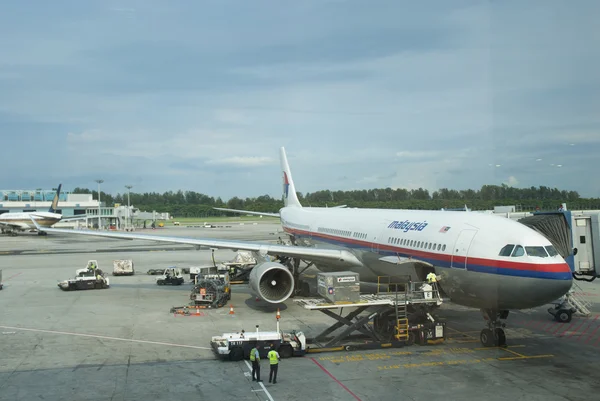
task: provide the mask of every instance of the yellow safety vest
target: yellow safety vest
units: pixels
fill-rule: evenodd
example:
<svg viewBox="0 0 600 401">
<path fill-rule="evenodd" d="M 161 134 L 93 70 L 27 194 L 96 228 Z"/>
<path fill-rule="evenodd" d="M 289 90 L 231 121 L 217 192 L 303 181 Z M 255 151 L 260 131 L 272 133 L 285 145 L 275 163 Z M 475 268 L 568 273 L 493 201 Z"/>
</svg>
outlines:
<svg viewBox="0 0 600 401">
<path fill-rule="evenodd" d="M 255 361 L 256 359 L 255 353 L 257 350 L 258 349 L 254 348 L 250 351 L 250 361 Z"/>
<path fill-rule="evenodd" d="M 273 351 L 273 350 L 268 353 L 268 357 L 271 365 L 278 364 L 278 357 L 276 351 Z"/>
</svg>

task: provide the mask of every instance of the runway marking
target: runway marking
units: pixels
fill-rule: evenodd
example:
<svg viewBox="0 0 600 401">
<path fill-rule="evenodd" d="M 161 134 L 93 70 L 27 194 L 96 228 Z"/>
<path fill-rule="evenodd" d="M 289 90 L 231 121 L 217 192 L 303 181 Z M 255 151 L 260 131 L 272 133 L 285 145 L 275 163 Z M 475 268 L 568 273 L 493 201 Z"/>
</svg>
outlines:
<svg viewBox="0 0 600 401">
<path fill-rule="evenodd" d="M 357 396 L 342 383 L 336 378 L 322 365 L 315 359 L 314 358 L 310 358 L 315 364 L 333 380 L 349 393 L 352 397 L 358 401 L 362 400 Z"/>
<path fill-rule="evenodd" d="M 262 387 L 262 392 L 263 390 L 264 391 L 270 401 L 274 401 L 274 400 L 271 395 L 262 382 L 258 382 L 258 384 Z M 252 368 L 250 364 L 247 360 L 244 360 L 245 363 L 250 371 L 250 374 L 251 376 Z M 252 390 L 255 391 L 261 391 L 261 390 Z"/>
<path fill-rule="evenodd" d="M 0 328 L 7 329 L 26 331 L 45 333 L 66 335 L 84 337 L 120 341 L 131 342 L 148 344 L 157 345 L 162 345 L 205 350 L 211 350 L 211 347 L 205 347 L 188 345 L 154 341 L 130 339 L 98 335 L 86 334 L 81 333 L 67 332 L 48 330 L 27 328 L 8 326 L 0 326 Z"/>
</svg>

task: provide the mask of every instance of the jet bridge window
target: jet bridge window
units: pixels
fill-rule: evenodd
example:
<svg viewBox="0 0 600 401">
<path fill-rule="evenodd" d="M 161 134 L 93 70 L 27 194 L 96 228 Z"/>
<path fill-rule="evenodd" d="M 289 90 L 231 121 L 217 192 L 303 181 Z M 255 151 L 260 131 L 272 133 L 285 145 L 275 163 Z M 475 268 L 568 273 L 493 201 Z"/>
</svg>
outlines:
<svg viewBox="0 0 600 401">
<path fill-rule="evenodd" d="M 511 257 L 517 257 L 524 256 L 525 254 L 524 248 L 522 247 L 523 246 L 517 245 L 511 255 Z"/>
<path fill-rule="evenodd" d="M 499 254 L 499 256 L 510 257 L 513 250 L 515 246 L 514 244 L 507 244 L 509 245 L 505 245 L 501 250 Z"/>
<path fill-rule="evenodd" d="M 546 251 L 543 246 L 526 246 L 525 249 L 527 253 L 529 256 L 538 257 L 548 257 L 548 255 Z"/>
</svg>

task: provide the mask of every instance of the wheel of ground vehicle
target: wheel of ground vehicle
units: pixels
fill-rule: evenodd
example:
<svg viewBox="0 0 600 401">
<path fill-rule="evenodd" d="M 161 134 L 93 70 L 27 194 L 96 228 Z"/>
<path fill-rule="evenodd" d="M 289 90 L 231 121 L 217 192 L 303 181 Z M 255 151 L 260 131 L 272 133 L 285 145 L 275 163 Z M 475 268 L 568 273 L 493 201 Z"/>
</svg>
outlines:
<svg viewBox="0 0 600 401">
<path fill-rule="evenodd" d="M 243 359 L 243 354 L 244 356 L 243 349 L 240 347 L 235 347 L 231 349 L 229 355 L 229 359 L 232 361 L 239 361 Z"/>
<path fill-rule="evenodd" d="M 283 358 L 288 358 L 293 356 L 293 350 L 291 346 L 289 345 L 284 345 L 279 348 L 279 353 L 282 359 Z"/>
<path fill-rule="evenodd" d="M 157 280 L 157 284 L 160 285 L 164 285 L 165 283 L 165 281 L 163 280 Z"/>
</svg>

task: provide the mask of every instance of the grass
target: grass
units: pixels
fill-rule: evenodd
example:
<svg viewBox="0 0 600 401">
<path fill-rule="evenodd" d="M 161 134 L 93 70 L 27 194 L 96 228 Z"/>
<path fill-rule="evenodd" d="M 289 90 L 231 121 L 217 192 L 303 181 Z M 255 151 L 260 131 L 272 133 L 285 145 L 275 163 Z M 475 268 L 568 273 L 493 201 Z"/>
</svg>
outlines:
<svg viewBox="0 0 600 401">
<path fill-rule="evenodd" d="M 262 218 L 259 216 L 236 216 L 234 217 L 187 217 L 175 218 L 169 221 L 165 222 L 166 225 L 172 225 L 174 221 L 178 221 L 181 225 L 192 224 L 201 224 L 205 222 L 209 223 L 226 222 L 247 222 L 247 221 L 267 223 L 279 223 L 279 218 L 262 216 Z"/>
</svg>

